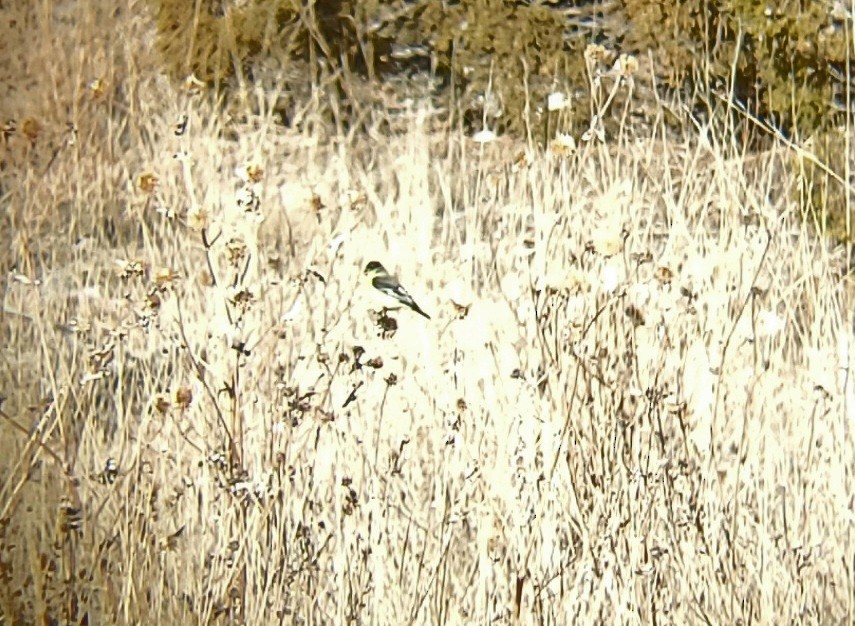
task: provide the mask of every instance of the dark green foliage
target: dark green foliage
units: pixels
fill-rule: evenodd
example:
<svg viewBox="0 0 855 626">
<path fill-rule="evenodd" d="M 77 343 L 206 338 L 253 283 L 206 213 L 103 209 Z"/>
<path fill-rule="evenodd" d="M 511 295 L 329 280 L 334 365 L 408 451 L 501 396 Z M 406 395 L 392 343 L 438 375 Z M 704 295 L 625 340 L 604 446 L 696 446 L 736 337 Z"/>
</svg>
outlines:
<svg viewBox="0 0 855 626">
<path fill-rule="evenodd" d="M 489 94 L 496 104 L 486 106 L 486 116 L 490 126 L 523 131 L 524 108 L 529 101 L 540 104 L 556 81 L 565 74 L 564 19 L 558 11 L 547 7 L 505 0 L 471 0 L 459 3 L 427 2 L 410 25 L 407 36 L 414 44 L 431 41 L 437 70 L 448 78 L 453 76 L 464 108 L 471 113 L 475 125 L 480 126 L 485 107 L 475 103 L 475 95 Z M 580 48 L 573 53 L 580 79 L 583 66 Z M 499 111 L 501 115 L 495 121 L 491 116 Z"/>
<path fill-rule="evenodd" d="M 233 74 L 235 62 L 249 63 L 260 54 L 271 54 L 296 31 L 293 27 L 297 17 L 293 1 L 287 0 L 258 0 L 244 3 L 240 8 L 231 8 L 229 0 L 202 0 L 198 2 L 183 0 L 149 0 L 155 12 L 158 31 L 157 49 L 166 72 L 175 79 L 182 79 L 191 74 L 210 85 L 220 83 Z"/>
<path fill-rule="evenodd" d="M 804 219 L 813 226 L 814 231 L 837 242 L 851 244 L 855 243 L 852 207 L 847 206 L 849 191 L 839 176 L 846 170 L 843 160 L 852 149 L 843 131 L 831 129 L 816 134 L 810 141 L 811 155 L 801 154 L 795 155 L 793 159 L 794 167 L 799 174 L 800 186 L 795 191 L 799 205 L 802 209 Z"/>
<path fill-rule="evenodd" d="M 661 2 L 642 0 L 623 0 L 624 9 L 633 22 L 626 34 L 624 45 L 636 50 L 654 49 L 662 77 L 675 88 L 691 77 L 696 87 L 718 87 L 720 95 L 728 96 L 731 89 L 736 100 L 754 114 L 767 120 L 788 134 L 808 134 L 833 122 L 835 117 L 832 105 L 835 75 L 844 75 L 846 44 L 844 26 L 836 21 L 828 3 L 819 1 L 782 0 L 766 2 L 751 0 L 697 0 Z"/>
<path fill-rule="evenodd" d="M 492 128 L 524 131 L 523 115 L 527 102 L 539 107 L 548 92 L 571 77 L 575 85 L 584 85 L 583 35 L 568 33 L 563 13 L 554 5 L 503 0 L 384 2 L 377 0 L 260 0 L 241 2 L 222 0 L 149 0 L 156 13 L 160 59 L 169 75 L 180 80 L 192 73 L 209 84 L 221 84 L 235 73 L 236 66 L 251 74 L 253 65 L 269 57 L 310 60 L 323 58 L 333 71 L 338 67 L 371 79 L 422 71 L 434 72 L 453 95 L 473 123 L 483 115 L 483 104 L 475 98 L 488 92 L 503 114 L 489 122 Z M 405 50 L 416 50 L 416 55 L 406 58 Z"/>
<path fill-rule="evenodd" d="M 733 97 L 741 106 L 791 135 L 829 126 L 836 119 L 832 104 L 835 86 L 847 74 L 845 25 L 825 1 L 772 0 L 760 3 L 755 0 L 610 0 L 594 1 L 438 0 L 149 0 L 156 12 L 161 59 L 169 74 L 180 79 L 191 73 L 210 84 L 222 84 L 238 67 L 252 77 L 252 67 L 269 58 L 306 60 L 308 71 L 318 73 L 317 59 L 323 59 L 331 75 L 342 69 L 337 88 L 345 95 L 352 95 L 344 82 L 357 75 L 373 80 L 427 71 L 437 74 L 446 88 L 442 95 L 456 99 L 452 111 L 462 111 L 472 126 L 479 126 L 485 116 L 490 127 L 521 134 L 538 123 L 533 114 L 551 91 L 576 91 L 574 105 L 564 122 L 578 130 L 590 113 L 586 97 L 588 83 L 582 51 L 588 43 L 601 43 L 614 52 L 631 52 L 645 59 L 652 50 L 653 69 L 662 85 L 717 94 L 712 100 Z"/>
<path fill-rule="evenodd" d="M 659 77 L 672 88 L 689 86 L 729 112 L 735 126 L 748 130 L 749 146 L 760 145 L 750 138 L 769 134 L 770 128 L 799 144 L 812 136 L 812 155 L 795 155 L 792 162 L 803 184 L 792 192 L 815 231 L 838 241 L 852 242 L 851 219 L 847 219 L 847 187 L 843 179 L 848 146 L 837 128 L 845 123 L 845 112 L 841 110 L 852 74 L 846 55 L 850 45 L 852 22 L 834 3 L 817 0 L 699 0 L 652 2 L 645 0 L 622 0 L 623 8 L 631 18 L 631 26 L 626 30 L 623 45 L 634 51 L 654 50 Z M 759 125 L 749 122 L 742 109 L 763 122 Z M 723 103 L 731 98 L 739 108 L 726 108 Z"/>
</svg>

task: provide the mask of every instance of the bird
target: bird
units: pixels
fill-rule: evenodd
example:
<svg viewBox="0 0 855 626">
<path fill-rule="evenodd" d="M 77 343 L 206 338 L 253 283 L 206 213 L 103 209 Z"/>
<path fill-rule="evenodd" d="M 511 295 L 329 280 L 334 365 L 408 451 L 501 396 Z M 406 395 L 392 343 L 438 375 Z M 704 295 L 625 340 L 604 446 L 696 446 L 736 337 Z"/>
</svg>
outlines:
<svg viewBox="0 0 855 626">
<path fill-rule="evenodd" d="M 423 310 L 419 306 L 401 284 L 396 277 L 390 274 L 380 262 L 376 261 L 371 261 L 365 267 L 364 274 L 369 280 L 373 287 L 386 296 L 408 307 L 417 313 L 428 319 L 432 318 Z"/>
</svg>

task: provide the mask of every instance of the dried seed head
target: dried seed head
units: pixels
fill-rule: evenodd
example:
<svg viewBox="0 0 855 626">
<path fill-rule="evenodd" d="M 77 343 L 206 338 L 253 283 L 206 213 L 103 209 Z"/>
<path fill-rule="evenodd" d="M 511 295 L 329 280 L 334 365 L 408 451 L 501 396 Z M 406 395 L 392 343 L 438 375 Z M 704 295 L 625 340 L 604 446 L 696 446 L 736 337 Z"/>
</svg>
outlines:
<svg viewBox="0 0 855 626">
<path fill-rule="evenodd" d="M 621 54 L 615 64 L 615 68 L 622 78 L 631 78 L 639 69 L 639 64 L 637 58 L 634 56 L 625 54 Z"/>
<path fill-rule="evenodd" d="M 265 172 L 263 166 L 259 163 L 255 162 L 251 162 L 244 165 L 242 169 L 238 173 L 239 177 L 246 182 L 257 183 L 263 180 Z"/>
<path fill-rule="evenodd" d="M 574 138 L 570 134 L 562 133 L 557 133 L 555 138 L 550 143 L 550 151 L 556 156 L 564 158 L 572 156 L 577 151 L 577 146 Z"/>
<path fill-rule="evenodd" d="M 162 299 L 160 294 L 158 288 L 155 287 L 148 292 L 146 296 L 146 305 L 150 312 L 155 313 L 160 309 L 162 303 Z"/>
<path fill-rule="evenodd" d="M 100 102 L 104 100 L 106 92 L 106 84 L 101 78 L 97 78 L 90 81 L 87 86 L 89 94 L 93 101 Z"/>
<path fill-rule="evenodd" d="M 239 238 L 232 238 L 226 245 L 226 251 L 227 249 L 229 263 L 234 266 L 238 266 L 246 257 L 247 253 L 247 247 L 245 242 Z"/>
<path fill-rule="evenodd" d="M 144 193 L 149 194 L 154 192 L 158 184 L 159 180 L 157 176 L 150 172 L 145 172 L 137 176 L 136 183 L 137 188 Z"/>
<path fill-rule="evenodd" d="M 625 314 L 629 317 L 634 326 L 642 326 L 645 322 L 645 318 L 643 314 L 640 309 L 635 306 L 631 304 L 625 308 Z"/>
<path fill-rule="evenodd" d="M 235 306 L 242 311 L 246 311 L 256 300 L 255 296 L 251 290 L 246 288 L 236 291 L 228 300 Z"/>
<path fill-rule="evenodd" d="M 512 172 L 516 172 L 528 168 L 532 165 L 534 160 L 532 154 L 525 150 L 520 150 L 515 156 L 511 168 Z"/>
<path fill-rule="evenodd" d="M 186 410 L 192 402 L 193 398 L 192 390 L 186 386 L 182 386 L 177 389 L 175 393 L 175 402 L 182 410 Z"/>
<path fill-rule="evenodd" d="M 177 272 L 169 268 L 158 268 L 154 274 L 153 280 L 156 285 L 160 287 L 163 287 L 177 280 L 181 275 Z"/>
<path fill-rule="evenodd" d="M 368 197 L 364 190 L 358 189 L 350 189 L 339 196 L 339 204 L 348 206 L 352 210 L 356 210 L 361 209 L 368 205 Z"/>
<path fill-rule="evenodd" d="M 654 276 L 657 281 L 661 284 L 665 285 L 671 283 L 674 275 L 672 270 L 665 266 L 658 266 L 654 272 Z"/>
<path fill-rule="evenodd" d="M 454 308 L 457 318 L 461 320 L 467 318 L 471 305 L 472 304 L 466 305 L 460 304 L 452 299 L 452 304 Z"/>
<path fill-rule="evenodd" d="M 139 260 L 116 260 L 115 262 L 119 269 L 119 276 L 122 280 L 126 280 L 132 277 L 141 277 L 144 275 L 146 267 L 144 262 Z"/>
<path fill-rule="evenodd" d="M 600 62 L 606 59 L 607 52 L 604 46 L 597 44 L 589 44 L 584 51 L 584 58 L 590 62 Z"/>
<path fill-rule="evenodd" d="M 210 214 L 207 209 L 201 206 L 194 206 L 188 211 L 187 218 L 187 225 L 190 229 L 198 232 L 207 229 L 210 224 Z"/>
<path fill-rule="evenodd" d="M 33 145 L 36 141 L 44 128 L 42 125 L 35 117 L 27 117 L 22 121 L 20 131 Z"/>
<path fill-rule="evenodd" d="M 197 94 L 202 92 L 205 87 L 205 83 L 197 78 L 195 74 L 191 74 L 185 78 L 183 86 L 184 90 L 188 93 L 193 94 Z"/>
<path fill-rule="evenodd" d="M 158 396 L 154 402 L 154 407 L 157 412 L 161 414 L 165 414 L 171 406 L 170 402 L 166 398 L 162 396 Z"/>
</svg>

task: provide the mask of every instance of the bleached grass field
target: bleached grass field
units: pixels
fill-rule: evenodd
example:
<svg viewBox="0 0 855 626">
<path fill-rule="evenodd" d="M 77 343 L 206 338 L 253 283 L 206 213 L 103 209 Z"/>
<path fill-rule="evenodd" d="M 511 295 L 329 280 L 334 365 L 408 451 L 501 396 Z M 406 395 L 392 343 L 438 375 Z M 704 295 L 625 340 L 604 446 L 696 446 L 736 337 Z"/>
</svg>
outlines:
<svg viewBox="0 0 855 626">
<path fill-rule="evenodd" d="M 158 76 L 148 51 L 152 23 L 139 2 L 127 1 L 115 15 L 99 3 L 10 3 L 1 79 L 14 87 L 0 111 L 18 125 L 2 148 L 2 330 L 0 448 L 0 624 L 846 624 L 855 621 L 855 565 L 852 532 L 853 405 L 851 304 L 842 254 L 816 237 L 793 202 L 792 151 L 783 145 L 745 159 L 714 134 L 673 143 L 624 135 L 584 143 L 571 158 L 504 143 L 478 144 L 442 124 L 426 99 L 392 111 L 375 106 L 366 132 L 336 131 L 319 116 L 334 96 L 318 92 L 294 129 L 274 125 L 264 92 L 247 88 L 245 107 L 229 114 Z M 394 271 L 433 320 L 396 310 L 397 331 L 382 334 L 360 271 L 375 258 Z M 184 135 L 173 132 L 183 114 L 188 116 Z"/>
</svg>

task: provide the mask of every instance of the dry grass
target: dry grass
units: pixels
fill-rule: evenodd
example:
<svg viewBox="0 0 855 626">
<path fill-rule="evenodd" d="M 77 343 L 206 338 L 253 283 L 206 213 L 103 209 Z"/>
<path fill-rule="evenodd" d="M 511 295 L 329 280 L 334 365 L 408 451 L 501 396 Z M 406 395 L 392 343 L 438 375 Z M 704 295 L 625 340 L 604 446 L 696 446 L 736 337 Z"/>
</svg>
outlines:
<svg viewBox="0 0 855 626">
<path fill-rule="evenodd" d="M 145 69 L 150 23 L 138 3 L 129 0 L 116 15 L 77 2 L 30 14 L 16 54 L 6 50 L 2 80 L 21 85 L 0 113 L 18 119 L 18 130 L 2 149 L 3 282 L 0 441 L 0 612 L 2 623 L 271 624 L 851 623 L 853 619 L 851 326 L 839 259 L 803 226 L 789 196 L 783 147 L 747 164 L 721 141 L 585 143 L 571 159 L 543 153 L 515 166 L 515 147 L 475 144 L 454 131 L 439 131 L 429 104 L 412 105 L 401 133 L 333 134 L 308 107 L 299 131 L 275 126 L 259 93 L 235 121 L 199 97 L 182 94 Z M 381 337 L 358 274 L 375 257 L 394 270 L 434 320 L 396 312 L 397 333 Z M 189 116 L 183 136 L 173 132 L 182 114 Z M 67 143 L 67 120 L 77 127 L 76 142 Z"/>
</svg>

